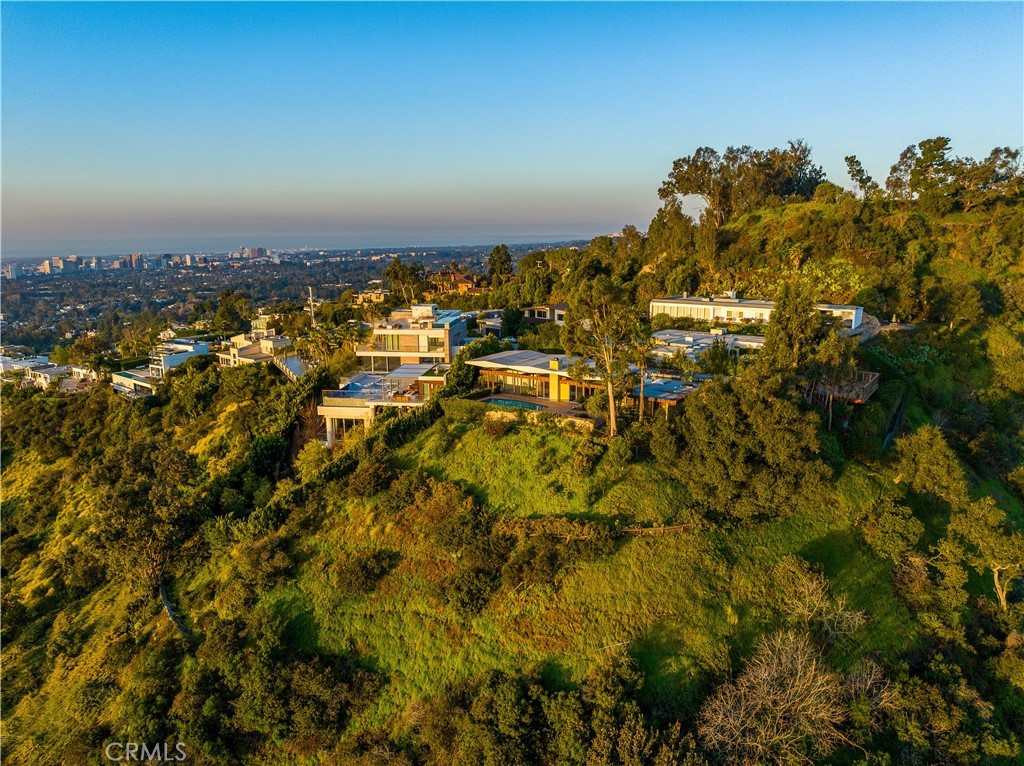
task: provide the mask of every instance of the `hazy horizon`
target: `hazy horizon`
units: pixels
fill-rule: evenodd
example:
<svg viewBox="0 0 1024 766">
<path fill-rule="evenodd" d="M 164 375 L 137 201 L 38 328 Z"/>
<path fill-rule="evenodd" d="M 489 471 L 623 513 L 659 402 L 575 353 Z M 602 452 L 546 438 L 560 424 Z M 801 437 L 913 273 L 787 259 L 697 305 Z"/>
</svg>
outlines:
<svg viewBox="0 0 1024 766">
<path fill-rule="evenodd" d="M 879 182 L 906 145 L 938 135 L 950 136 L 954 155 L 984 156 L 994 147 L 1024 143 L 1024 12 L 1020 3 L 988 4 L 706 4 L 167 3 L 2 3 L 2 251 L 4 256 L 161 250 L 235 248 L 242 245 L 346 247 L 587 238 L 632 224 L 644 231 L 660 205 L 657 191 L 675 159 L 703 146 L 784 146 L 789 139 L 805 139 L 832 181 L 848 186 L 843 156 L 855 153 Z"/>
<path fill-rule="evenodd" d="M 340 241 L 336 235 L 277 235 L 262 237 L 154 237 L 146 239 L 152 247 L 136 246 L 141 240 L 127 240 L 121 243 L 90 244 L 88 240 L 79 240 L 77 249 L 69 243 L 55 243 L 49 247 L 11 251 L 4 247 L 1 258 L 21 261 L 71 255 L 87 257 L 115 257 L 134 252 L 145 254 L 223 253 L 237 251 L 243 247 L 264 247 L 270 250 L 358 250 L 463 247 L 492 247 L 499 244 L 514 245 L 534 244 L 543 245 L 571 241 L 588 241 L 598 236 L 616 233 L 610 231 L 590 234 L 550 234 L 498 236 L 491 238 L 484 236 L 448 237 L 429 235 L 423 237 L 380 239 L 355 238 Z M 154 246 L 162 241 L 165 246 Z"/>
</svg>

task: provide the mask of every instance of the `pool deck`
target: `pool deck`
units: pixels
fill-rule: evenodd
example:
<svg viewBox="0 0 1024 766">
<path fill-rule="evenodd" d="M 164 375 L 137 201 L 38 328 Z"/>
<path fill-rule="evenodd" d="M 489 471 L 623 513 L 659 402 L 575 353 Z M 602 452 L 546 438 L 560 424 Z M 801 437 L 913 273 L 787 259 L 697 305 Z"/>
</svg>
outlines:
<svg viewBox="0 0 1024 766">
<path fill-rule="evenodd" d="M 581 405 L 571 402 L 553 402 L 535 397 L 501 393 L 479 400 L 485 403 L 495 403 L 495 400 L 516 401 L 537 405 L 544 411 L 563 416 L 587 417 L 586 411 Z"/>
</svg>

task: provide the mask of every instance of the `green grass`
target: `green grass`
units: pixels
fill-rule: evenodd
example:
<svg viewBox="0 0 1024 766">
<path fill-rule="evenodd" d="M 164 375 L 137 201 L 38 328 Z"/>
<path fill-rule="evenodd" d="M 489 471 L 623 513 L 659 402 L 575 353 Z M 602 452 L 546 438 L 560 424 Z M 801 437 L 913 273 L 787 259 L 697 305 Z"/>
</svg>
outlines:
<svg viewBox="0 0 1024 766">
<path fill-rule="evenodd" d="M 629 651 L 647 676 L 642 698 L 652 709 L 674 714 L 692 714 L 708 688 L 739 666 L 763 632 L 781 624 L 773 569 L 785 554 L 797 554 L 822 567 L 835 595 L 845 594 L 853 607 L 869 612 L 870 621 L 847 652 L 833 657 L 841 665 L 872 650 L 887 653 L 911 647 L 916 638 L 908 615 L 892 594 L 888 565 L 871 553 L 852 524 L 858 508 L 878 495 L 878 479 L 861 466 L 849 466 L 819 508 L 781 521 L 731 529 L 702 526 L 681 534 L 623 539 L 615 553 L 571 566 L 556 582 L 499 591 L 481 615 L 466 622 L 456 616 L 440 599 L 439 584 L 454 567 L 412 520 L 385 516 L 373 502 L 331 498 L 321 527 L 306 540 L 311 552 L 294 581 L 265 595 L 265 601 L 289 620 L 298 644 L 312 650 L 341 652 L 354 643 L 387 681 L 379 702 L 356 725 L 396 725 L 412 700 L 428 697 L 486 670 L 534 668 L 561 684 L 577 683 L 603 653 Z M 512 516 L 626 517 L 636 524 L 694 515 L 684 489 L 647 463 L 616 471 L 600 463 L 593 478 L 572 478 L 560 467 L 538 478 L 535 457 L 544 448 L 556 451 L 558 467 L 569 461 L 578 437 L 526 425 L 495 439 L 474 425 L 455 425 L 454 442 L 444 451 L 441 422 L 401 449 L 393 461 L 404 467 L 419 465 L 438 478 L 460 482 L 484 502 Z M 368 597 L 342 597 L 330 584 L 329 568 L 343 553 L 375 547 L 400 551 L 401 562 Z M 591 482 L 601 494 L 591 507 L 585 500 Z"/>
</svg>

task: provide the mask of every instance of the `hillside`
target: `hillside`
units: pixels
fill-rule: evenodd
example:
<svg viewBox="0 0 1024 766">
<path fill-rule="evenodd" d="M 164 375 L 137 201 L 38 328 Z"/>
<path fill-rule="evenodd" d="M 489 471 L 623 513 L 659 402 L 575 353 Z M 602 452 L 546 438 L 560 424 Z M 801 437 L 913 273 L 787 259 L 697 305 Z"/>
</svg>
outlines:
<svg viewBox="0 0 1024 766">
<path fill-rule="evenodd" d="M 327 450 L 314 406 L 352 365 L 342 352 L 293 383 L 265 364 L 219 370 L 206 355 L 175 367 L 158 396 L 126 401 L 104 383 L 81 395 L 2 386 L 2 732 L 7 763 L 100 764 L 109 742 L 180 744 L 195 764 L 710 764 L 714 763 L 1013 764 L 1024 758 L 1024 242 L 1019 191 L 975 207 L 959 201 L 935 210 L 926 187 L 906 199 L 867 189 L 859 198 L 822 182 L 806 191 L 805 167 L 698 224 L 680 219 L 670 199 L 646 233 L 596 239 L 586 249 L 535 252 L 483 299 L 514 308 L 567 298 L 571 312 L 562 331 L 523 329 L 521 344 L 574 353 L 619 344 L 586 405 L 605 426 L 501 408 L 478 401 L 470 358 L 502 347 L 495 339 L 474 341 L 459 352 L 444 387 L 419 410 L 386 413 Z M 739 288 L 778 300 L 759 352 L 682 362 L 678 374 L 711 377 L 681 402 L 674 417 L 640 416 L 629 395 L 651 331 L 670 317 L 643 320 L 638 311 L 652 295 Z M 909 320 L 858 346 L 814 307 L 822 300 L 858 301 L 879 317 Z M 857 369 L 880 373 L 881 385 L 865 404 L 831 396 Z"/>
</svg>

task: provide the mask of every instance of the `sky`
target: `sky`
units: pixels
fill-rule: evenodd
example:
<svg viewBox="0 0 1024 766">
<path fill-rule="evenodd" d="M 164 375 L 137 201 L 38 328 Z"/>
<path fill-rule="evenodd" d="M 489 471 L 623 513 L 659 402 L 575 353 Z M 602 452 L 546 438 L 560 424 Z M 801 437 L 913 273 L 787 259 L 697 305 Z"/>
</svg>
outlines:
<svg viewBox="0 0 1024 766">
<path fill-rule="evenodd" d="M 353 247 L 543 241 L 607 234 L 631 223 L 644 231 L 659 206 L 657 190 L 675 160 L 702 146 L 783 146 L 788 139 L 805 139 L 832 181 L 848 184 L 843 157 L 855 153 L 879 181 L 905 146 L 936 135 L 949 136 L 956 155 L 980 157 L 996 146 L 1024 144 L 1024 4 L 726 3 L 587 4 L 421 3 L 3 3 L 1 7 L 2 256 L 235 249 L 242 245 Z"/>
</svg>

